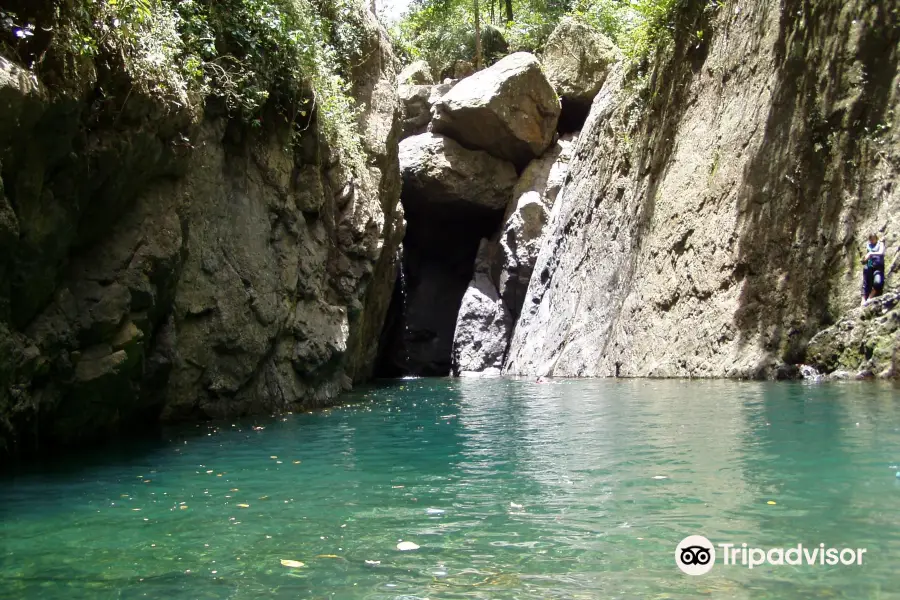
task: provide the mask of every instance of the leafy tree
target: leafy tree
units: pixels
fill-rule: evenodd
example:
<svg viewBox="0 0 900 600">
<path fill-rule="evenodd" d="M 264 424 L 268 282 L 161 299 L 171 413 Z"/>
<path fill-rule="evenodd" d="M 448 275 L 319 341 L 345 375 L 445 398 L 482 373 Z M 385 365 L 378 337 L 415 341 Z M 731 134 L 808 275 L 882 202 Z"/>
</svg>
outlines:
<svg viewBox="0 0 900 600">
<path fill-rule="evenodd" d="M 436 74 L 442 74 L 455 60 L 465 60 L 488 66 L 508 51 L 523 50 L 540 53 L 548 36 L 564 16 L 575 16 L 593 26 L 616 42 L 630 58 L 637 60 L 646 57 L 653 47 L 670 39 L 672 34 L 673 13 L 684 0 L 492 0 L 487 10 L 487 24 L 496 28 L 497 37 L 502 38 L 503 44 L 492 44 L 487 35 L 489 30 L 484 24 L 479 0 L 415 0 L 410 9 L 393 31 L 395 40 L 409 58 L 421 58 L 429 62 Z M 479 32 L 484 51 L 482 60 L 478 61 L 478 42 Z M 498 53 L 495 47 L 504 47 Z M 713 4 L 721 0 L 708 0 Z"/>
</svg>

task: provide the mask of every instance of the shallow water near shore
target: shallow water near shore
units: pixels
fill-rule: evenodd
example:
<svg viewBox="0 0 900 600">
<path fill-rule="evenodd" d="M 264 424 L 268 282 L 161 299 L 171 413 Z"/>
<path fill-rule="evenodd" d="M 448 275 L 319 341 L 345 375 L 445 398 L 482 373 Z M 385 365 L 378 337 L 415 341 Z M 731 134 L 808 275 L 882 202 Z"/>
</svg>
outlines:
<svg viewBox="0 0 900 600">
<path fill-rule="evenodd" d="M 900 552 L 900 395 L 891 385 L 589 380 L 557 381 L 420 379 L 370 387 L 348 394 L 349 405 L 320 412 L 169 430 L 163 440 L 67 457 L 0 476 L 0 598 L 91 599 L 165 598 L 169 599 L 332 598 L 342 599 L 527 598 L 900 598 L 897 569 Z M 862 566 L 724 566 L 720 559 L 709 575 L 685 576 L 674 565 L 675 544 L 690 534 L 702 534 L 714 542 L 766 548 L 795 546 L 867 548 Z M 414 542 L 417 550 L 397 551 L 399 541 Z"/>
</svg>

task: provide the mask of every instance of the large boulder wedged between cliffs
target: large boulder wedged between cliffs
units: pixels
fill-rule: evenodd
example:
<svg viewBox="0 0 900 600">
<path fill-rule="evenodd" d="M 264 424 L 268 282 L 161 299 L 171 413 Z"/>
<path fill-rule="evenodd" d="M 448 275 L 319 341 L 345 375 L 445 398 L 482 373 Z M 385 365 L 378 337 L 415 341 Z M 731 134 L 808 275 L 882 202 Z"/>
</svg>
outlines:
<svg viewBox="0 0 900 600">
<path fill-rule="evenodd" d="M 517 177 L 513 165 L 481 151 L 469 150 L 450 138 L 432 133 L 425 133 L 405 139 L 400 144 L 400 162 L 403 184 L 404 206 L 408 211 L 423 203 L 434 205 L 465 204 L 476 210 L 503 210 L 509 202 Z"/>
<path fill-rule="evenodd" d="M 461 301 L 472 278 L 474 263 L 480 240 L 494 235 L 501 221 L 516 181 L 515 169 L 511 164 L 481 151 L 468 150 L 450 138 L 429 133 L 407 138 L 400 145 L 401 174 L 403 179 L 402 201 L 407 221 L 401 271 L 388 320 L 388 330 L 381 340 L 378 374 L 384 376 L 419 375 L 449 375 L 451 368 L 451 348 Z"/>
<path fill-rule="evenodd" d="M 536 58 L 528 53 L 521 52 L 507 56 L 489 68 L 464 79 L 434 105 L 433 111 L 432 130 L 453 138 L 468 147 L 482 149 L 521 168 L 530 160 L 542 154 L 552 142 L 560 112 L 559 100 Z"/>
<path fill-rule="evenodd" d="M 589 112 L 591 103 L 605 82 L 612 66 L 623 58 L 622 54 L 611 40 L 587 24 L 571 17 L 562 20 L 548 38 L 542 58 L 544 71 L 562 101 L 562 113 L 559 127 L 561 131 L 571 131 L 580 129 Z"/>
<path fill-rule="evenodd" d="M 496 281 L 492 274 L 493 267 L 497 262 L 498 247 L 496 243 L 482 239 L 475 262 L 475 272 L 463 297 L 456 323 L 452 353 L 453 375 L 463 375 L 476 373 L 500 375 L 513 324 L 512 317 L 498 293 Z"/>
</svg>

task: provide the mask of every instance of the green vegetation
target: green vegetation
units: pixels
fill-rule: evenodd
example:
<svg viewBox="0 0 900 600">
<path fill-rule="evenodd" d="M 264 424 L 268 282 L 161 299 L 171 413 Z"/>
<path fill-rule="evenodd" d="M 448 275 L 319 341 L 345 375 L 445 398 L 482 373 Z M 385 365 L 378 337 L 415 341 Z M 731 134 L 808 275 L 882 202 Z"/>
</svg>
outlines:
<svg viewBox="0 0 900 600">
<path fill-rule="evenodd" d="M 327 140 L 352 156 L 360 156 L 361 148 L 356 125 L 356 106 L 349 94 L 347 79 L 351 61 L 359 51 L 361 28 L 350 0 L 38 0 L 20 0 L 0 13 L 0 51 L 31 70 L 51 89 L 71 93 L 98 85 L 104 95 L 120 95 L 141 92 L 169 103 L 174 107 L 199 109 L 208 99 L 218 99 L 231 114 L 259 127 L 265 112 L 273 109 L 300 129 L 310 126 L 313 118 Z"/>
<path fill-rule="evenodd" d="M 509 52 L 523 50 L 539 53 L 551 32 L 563 17 L 575 17 L 591 25 L 612 39 L 633 62 L 642 62 L 655 49 L 671 43 L 675 28 L 677 11 L 687 5 L 697 3 L 690 0 L 415 0 L 412 8 L 392 30 L 396 44 L 407 58 L 426 60 L 438 76 L 448 74 L 454 61 L 463 60 L 474 63 L 474 12 L 479 6 L 482 20 L 495 29 L 497 35 L 507 42 Z M 505 54 L 485 51 L 484 62 L 490 64 Z M 709 5 L 718 5 L 718 0 L 710 0 Z M 698 42 L 703 32 L 697 32 Z"/>
</svg>

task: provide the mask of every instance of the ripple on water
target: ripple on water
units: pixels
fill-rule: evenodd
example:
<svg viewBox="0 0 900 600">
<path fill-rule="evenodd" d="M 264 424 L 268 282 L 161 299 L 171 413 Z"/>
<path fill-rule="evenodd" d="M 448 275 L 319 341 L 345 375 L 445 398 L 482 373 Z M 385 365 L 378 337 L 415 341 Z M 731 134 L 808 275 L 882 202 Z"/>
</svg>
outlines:
<svg viewBox="0 0 900 600">
<path fill-rule="evenodd" d="M 71 457 L 41 469 L 34 466 L 0 482 L 0 598 L 105 598 L 238 599 L 260 598 L 694 598 L 698 596 L 740 598 L 862 598 L 893 593 L 900 536 L 895 510 L 900 484 L 894 473 L 900 454 L 900 420 L 894 389 L 882 386 L 643 381 L 564 381 L 551 386 L 501 379 L 415 379 L 356 391 L 347 399 L 361 402 L 330 411 L 169 431 L 166 440 Z M 713 540 L 769 546 L 805 543 L 869 548 L 865 568 L 760 570 L 718 567 L 704 578 L 685 578 L 674 568 L 674 547 L 686 534 L 701 533 Z"/>
</svg>

